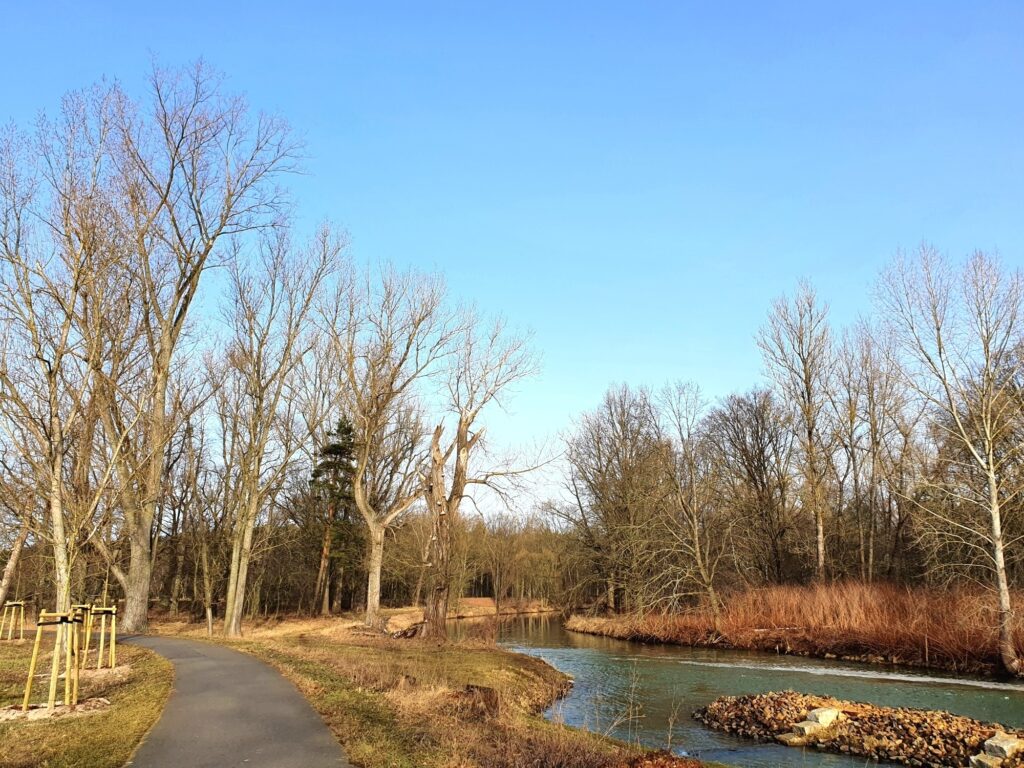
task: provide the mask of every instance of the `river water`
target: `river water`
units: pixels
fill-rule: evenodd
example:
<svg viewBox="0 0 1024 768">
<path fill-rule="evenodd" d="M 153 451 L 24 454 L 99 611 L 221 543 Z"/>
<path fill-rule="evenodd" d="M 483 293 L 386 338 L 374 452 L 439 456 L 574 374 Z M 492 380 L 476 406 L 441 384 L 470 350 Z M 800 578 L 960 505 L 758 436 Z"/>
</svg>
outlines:
<svg viewBox="0 0 1024 768">
<path fill-rule="evenodd" d="M 692 711 L 720 696 L 789 689 L 884 705 L 946 710 L 986 721 L 1024 728 L 1024 684 L 954 677 L 914 670 L 750 652 L 697 649 L 663 645 L 650 645 L 567 632 L 557 617 L 541 615 L 502 621 L 498 642 L 510 649 L 542 658 L 574 679 L 573 690 L 546 713 L 550 718 L 658 748 L 666 748 L 671 725 L 672 751 L 735 766 L 773 767 L 784 766 L 865 766 L 873 761 L 755 742 L 709 730 L 691 718 Z"/>
</svg>

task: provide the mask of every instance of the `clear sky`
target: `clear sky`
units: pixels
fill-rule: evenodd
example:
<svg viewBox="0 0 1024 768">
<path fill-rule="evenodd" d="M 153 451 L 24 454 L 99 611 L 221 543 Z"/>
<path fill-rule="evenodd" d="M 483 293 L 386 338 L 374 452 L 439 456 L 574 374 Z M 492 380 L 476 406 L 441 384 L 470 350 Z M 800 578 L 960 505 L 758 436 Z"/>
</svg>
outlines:
<svg viewBox="0 0 1024 768">
<path fill-rule="evenodd" d="M 762 365 L 753 338 L 772 298 L 810 277 L 840 323 L 870 309 L 867 289 L 893 251 L 928 240 L 956 255 L 980 246 L 1020 265 L 1024 255 L 1024 3 L 942 2 L 505 2 L 311 3 L 300 0 L 227 3 L 51 2 L 5 2 L 0 116 L 25 124 L 41 108 L 53 109 L 61 93 L 107 75 L 137 92 L 152 56 L 170 66 L 205 57 L 257 106 L 283 113 L 306 139 L 309 174 L 293 183 L 306 222 L 328 217 L 349 230 L 357 260 L 388 260 L 446 272 L 453 292 L 534 331 L 544 373 L 520 392 L 504 430 L 512 440 L 559 430 L 615 381 L 655 385 L 675 378 L 697 379 L 713 397 L 757 383 Z"/>
</svg>

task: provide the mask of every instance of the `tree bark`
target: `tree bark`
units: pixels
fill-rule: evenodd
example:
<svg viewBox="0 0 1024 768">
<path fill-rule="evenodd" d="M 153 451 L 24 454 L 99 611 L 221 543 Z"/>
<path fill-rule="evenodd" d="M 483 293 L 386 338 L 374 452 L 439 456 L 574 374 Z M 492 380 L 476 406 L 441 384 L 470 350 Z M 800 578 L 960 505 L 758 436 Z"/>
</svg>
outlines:
<svg viewBox="0 0 1024 768">
<path fill-rule="evenodd" d="M 245 510 L 234 537 L 232 552 L 232 573 L 229 582 L 229 592 L 225 614 L 225 623 L 224 632 L 227 637 L 242 637 L 241 627 L 244 609 L 247 576 L 251 558 L 253 537 L 257 512 L 258 501 L 252 500 Z"/>
<path fill-rule="evenodd" d="M 333 511 L 325 524 L 321 549 L 321 555 L 316 584 L 315 592 L 320 604 L 320 615 L 326 616 L 330 614 L 330 608 L 329 595 L 330 591 L 329 576 L 329 571 L 331 548 L 333 515 Z"/>
<path fill-rule="evenodd" d="M 1017 651 L 1014 636 L 1014 627 L 1011 597 L 1006 573 L 1001 516 L 1001 508 L 998 492 L 998 483 L 994 472 L 990 469 L 988 479 L 990 502 L 991 528 L 999 613 L 999 652 L 1002 663 L 1007 672 L 1016 675 L 1024 674 L 1024 666 Z"/>
<path fill-rule="evenodd" d="M 368 568 L 367 600 L 365 622 L 369 626 L 377 626 L 380 622 L 379 612 L 380 608 L 381 577 L 383 558 L 385 526 L 377 524 L 369 525 L 370 541 L 370 554 Z"/>
<path fill-rule="evenodd" d="M 173 563 L 174 569 L 170 587 L 170 601 L 169 608 L 171 616 L 177 616 L 179 608 L 179 603 L 181 596 L 183 584 L 183 574 L 185 550 L 183 523 L 179 528 L 175 542 Z"/>
<path fill-rule="evenodd" d="M 29 534 L 30 527 L 27 515 L 22 521 L 19 533 L 13 544 L 11 553 L 5 566 L 0 584 L 0 607 L 6 602 L 21 553 Z"/>
<path fill-rule="evenodd" d="M 123 587 L 125 591 L 125 608 L 123 620 L 119 621 L 122 630 L 127 633 L 144 633 L 148 628 L 148 612 L 150 585 L 152 573 L 150 530 L 136 527 L 129 532 L 129 546 L 130 556 L 129 567 Z"/>
<path fill-rule="evenodd" d="M 50 471 L 49 510 L 55 570 L 56 612 L 69 612 L 71 603 L 70 588 L 70 567 L 67 534 L 65 528 L 63 489 L 63 456 L 61 450 L 63 439 L 62 423 L 55 414 L 51 418 L 52 452 Z M 56 403 L 51 403 L 52 412 L 56 414 Z"/>
</svg>

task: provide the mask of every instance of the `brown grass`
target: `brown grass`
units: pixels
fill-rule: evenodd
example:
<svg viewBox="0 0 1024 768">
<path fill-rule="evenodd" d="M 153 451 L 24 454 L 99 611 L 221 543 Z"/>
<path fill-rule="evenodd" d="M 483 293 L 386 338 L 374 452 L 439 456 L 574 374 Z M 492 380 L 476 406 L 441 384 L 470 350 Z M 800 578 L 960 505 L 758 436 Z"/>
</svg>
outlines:
<svg viewBox="0 0 1024 768">
<path fill-rule="evenodd" d="M 422 640 L 397 640 L 363 629 L 358 621 L 341 619 L 287 619 L 250 624 L 246 639 L 229 644 L 270 662 L 295 684 L 320 714 L 344 747 L 350 762 L 362 768 L 619 768 L 638 755 L 635 749 L 606 738 L 545 721 L 539 714 L 566 688 L 568 678 L 541 660 L 497 649 L 491 642 L 477 640 L 442 647 Z M 179 622 L 154 625 L 160 633 L 203 637 L 203 627 Z M 497 708 L 482 705 L 483 697 L 466 686 L 479 686 L 496 692 Z"/>
<path fill-rule="evenodd" d="M 79 698 L 104 697 L 111 701 L 110 707 L 88 715 L 33 722 L 16 721 L 0 724 L 0 765 L 4 768 L 29 768 L 33 766 L 52 768 L 119 768 L 125 764 L 138 744 L 160 715 L 170 691 L 173 675 L 172 665 L 146 648 L 118 644 L 118 663 L 131 666 L 130 674 L 83 675 Z M 31 650 L 31 643 L 0 643 L 0 706 L 20 703 Z M 45 683 L 37 683 L 33 699 L 36 703 L 45 696 Z M 49 670 L 49 655 L 40 662 L 40 667 Z"/>
<path fill-rule="evenodd" d="M 486 618 L 498 616 L 496 604 L 492 598 L 462 598 L 451 606 L 447 616 L 452 619 Z M 423 617 L 423 607 L 386 608 L 381 612 L 386 622 L 386 629 L 393 632 L 403 630 L 421 621 Z M 553 613 L 559 610 L 543 600 L 509 600 L 502 601 L 500 616 L 529 615 L 543 613 Z"/>
<path fill-rule="evenodd" d="M 737 593 L 727 598 L 717 628 L 709 611 L 664 615 L 600 617 L 572 616 L 565 626 L 574 631 L 648 642 L 663 642 L 683 645 L 762 650 L 784 653 L 904 664 L 962 672 L 992 674 L 999 671 L 995 598 L 982 591 L 917 589 L 888 585 L 872 585 L 853 582 L 802 587 L 778 586 Z M 1018 616 L 1015 637 L 1018 646 L 1024 654 L 1024 621 Z M 1024 595 L 1016 595 L 1018 605 Z"/>
</svg>

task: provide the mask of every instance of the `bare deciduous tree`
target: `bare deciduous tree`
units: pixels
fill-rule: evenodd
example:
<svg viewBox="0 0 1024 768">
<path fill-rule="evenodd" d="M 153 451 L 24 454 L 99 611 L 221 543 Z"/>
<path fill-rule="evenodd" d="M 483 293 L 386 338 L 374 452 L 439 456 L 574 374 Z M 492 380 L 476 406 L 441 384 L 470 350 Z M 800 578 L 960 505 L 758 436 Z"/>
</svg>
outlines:
<svg viewBox="0 0 1024 768">
<path fill-rule="evenodd" d="M 770 373 L 796 409 L 799 420 L 803 466 L 801 498 L 805 512 L 813 518 L 816 532 L 816 570 L 819 579 L 824 579 L 826 572 L 826 526 L 827 504 L 825 481 L 825 455 L 827 451 L 821 421 L 827 402 L 826 394 L 833 358 L 827 316 L 828 308 L 819 302 L 813 289 L 808 283 L 802 281 L 792 302 L 782 299 L 775 301 L 766 324 L 759 333 L 758 342 Z"/>
<path fill-rule="evenodd" d="M 984 546 L 999 604 L 999 655 L 1008 673 L 1024 674 L 1024 667 L 1013 638 L 1013 610 L 1007 577 L 1003 517 L 1004 506 L 1018 502 L 1024 489 L 1006 469 L 1019 460 L 1024 447 L 1017 438 L 1021 417 L 1020 389 L 1024 358 L 1021 353 L 1024 334 L 1024 280 L 1018 270 L 1006 271 L 994 257 L 976 251 L 958 274 L 946 258 L 925 245 L 914 258 L 899 258 L 883 277 L 878 294 L 905 358 L 907 381 L 932 410 L 941 436 L 957 445 L 970 473 L 958 473 L 958 482 L 934 484 L 948 497 L 949 506 L 921 505 L 925 511 L 953 530 L 967 546 Z M 974 515 L 958 516 L 949 511 L 965 507 L 982 512 L 982 526 Z"/>
<path fill-rule="evenodd" d="M 203 277 L 222 242 L 278 223 L 286 201 L 273 180 L 292 168 L 295 147 L 284 122 L 266 114 L 253 117 L 242 99 L 224 95 L 219 78 L 201 62 L 187 72 L 152 71 L 149 100 L 143 108 L 121 94 L 111 151 L 118 168 L 118 203 L 127 228 L 128 271 L 139 300 L 134 301 L 136 327 L 144 353 L 125 375 L 134 378 L 135 398 L 113 397 L 107 407 L 116 412 L 107 423 L 114 428 L 133 420 L 118 412 L 124 404 L 144 416 L 121 469 L 121 492 L 125 507 L 123 525 L 131 547 L 128 572 L 115 571 L 127 596 L 123 624 L 127 632 L 146 629 L 153 561 L 152 528 L 161 494 L 164 451 L 176 426 L 169 417 L 168 392 L 175 355 Z"/>
<path fill-rule="evenodd" d="M 339 372 L 337 391 L 354 430 L 356 454 L 353 493 L 355 504 L 367 526 L 369 537 L 368 578 L 365 623 L 378 625 L 385 534 L 421 497 L 420 476 L 425 441 L 417 401 L 421 384 L 439 372 L 439 364 L 449 355 L 458 328 L 455 316 L 445 305 L 445 288 L 439 279 L 385 269 L 378 277 L 368 273 L 364 280 L 353 280 L 339 288 L 337 295 L 323 309 L 324 330 L 331 342 L 333 362 Z"/>
<path fill-rule="evenodd" d="M 234 431 L 241 436 L 233 466 L 224 469 L 234 474 L 235 512 L 225 614 L 225 635 L 239 637 L 255 527 L 260 512 L 279 486 L 293 459 L 312 438 L 296 411 L 299 401 L 290 396 L 294 375 L 313 346 L 307 321 L 325 281 L 337 267 L 343 245 L 324 228 L 310 247 L 295 250 L 284 233 L 278 232 L 260 251 L 258 263 L 250 269 L 233 260 L 230 272 L 231 297 L 226 312 L 232 335 L 226 352 L 224 369 L 214 371 L 218 378 L 238 379 L 229 418 L 240 421 Z"/>
</svg>

